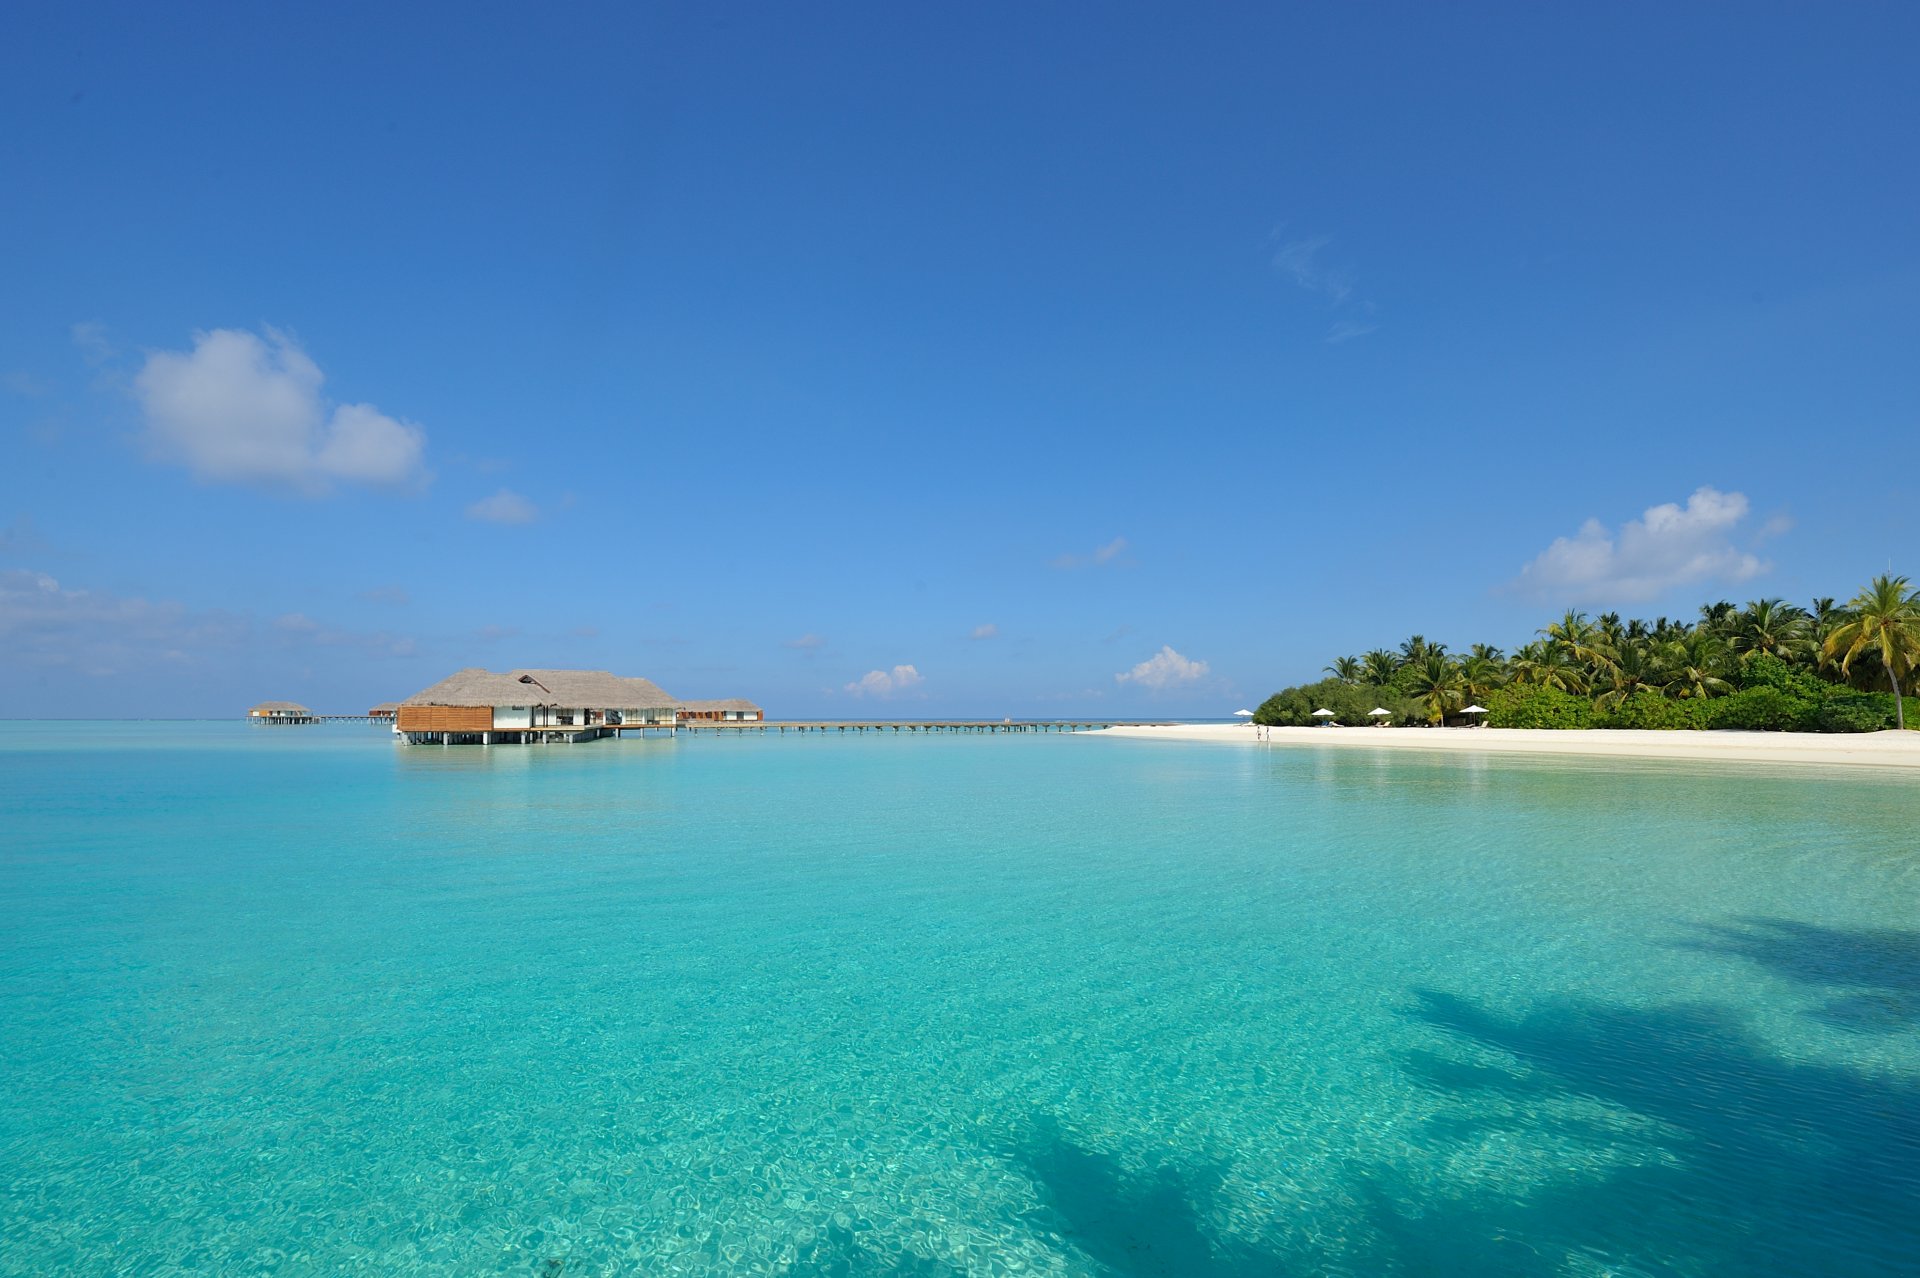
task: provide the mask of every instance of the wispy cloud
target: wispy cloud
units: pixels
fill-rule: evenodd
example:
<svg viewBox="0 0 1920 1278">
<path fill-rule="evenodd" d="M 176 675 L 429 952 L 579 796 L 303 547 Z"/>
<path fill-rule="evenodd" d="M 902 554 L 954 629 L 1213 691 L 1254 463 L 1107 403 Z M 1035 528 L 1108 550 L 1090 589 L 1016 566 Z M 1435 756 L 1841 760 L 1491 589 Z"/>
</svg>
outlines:
<svg viewBox="0 0 1920 1278">
<path fill-rule="evenodd" d="M 190 654 L 232 650 L 250 630 L 244 617 L 222 612 L 193 612 L 180 604 L 67 587 L 49 574 L 28 570 L 0 570 L 0 652 L 9 664 L 65 668 L 90 677 L 108 677 L 134 669 L 187 661 Z"/>
<path fill-rule="evenodd" d="M 525 525 L 536 521 L 538 517 L 537 507 L 527 497 L 503 487 L 495 493 L 470 504 L 466 509 L 467 518 L 502 525 Z"/>
<path fill-rule="evenodd" d="M 851 695 L 885 698 L 917 686 L 923 682 L 923 677 L 912 664 L 903 664 L 894 666 L 890 671 L 876 669 L 845 685 L 843 689 Z"/>
<path fill-rule="evenodd" d="M 1164 645 L 1155 655 L 1114 676 L 1116 683 L 1131 684 L 1157 691 L 1198 680 L 1208 674 L 1209 666 L 1205 661 L 1189 659 L 1176 651 L 1169 645 Z"/>
<path fill-rule="evenodd" d="M 973 628 L 970 634 L 970 639 L 978 641 L 985 640 L 990 640 L 998 637 L 1000 633 L 996 623 L 984 623 Z"/>
<path fill-rule="evenodd" d="M 406 606 L 412 601 L 408 591 L 397 585 L 385 585 L 369 589 L 361 593 L 360 598 L 368 602 L 390 606 Z"/>
<path fill-rule="evenodd" d="M 1116 537 L 1109 542 L 1097 548 L 1089 554 L 1064 553 L 1054 558 L 1050 563 L 1054 568 L 1065 570 L 1104 566 L 1115 563 L 1128 548 L 1129 543 L 1125 537 Z"/>
<path fill-rule="evenodd" d="M 1273 267 L 1299 287 L 1326 296 L 1337 304 L 1347 302 L 1353 296 L 1353 287 L 1349 273 L 1343 268 L 1331 265 L 1323 253 L 1332 242 L 1332 236 L 1322 235 L 1312 237 L 1283 241 L 1276 250 L 1272 259 Z"/>
<path fill-rule="evenodd" d="M 147 445 L 157 459 L 183 464 L 199 478 L 214 482 L 279 484 L 310 493 L 322 493 L 338 482 L 394 486 L 424 481 L 425 433 L 418 425 L 391 417 L 367 403 L 330 405 L 322 395 L 323 373 L 290 336 L 268 327 L 263 335 L 223 328 L 194 334 L 192 350 L 150 352 L 132 387 L 145 419 Z"/>
<path fill-rule="evenodd" d="M 1275 229 L 1274 237 L 1279 243 L 1271 260 L 1275 270 L 1298 288 L 1325 298 L 1332 308 L 1344 315 L 1332 323 L 1325 340 L 1330 344 L 1340 344 L 1376 331 L 1380 326 L 1373 318 L 1375 311 L 1373 302 L 1359 293 L 1349 268 L 1333 260 L 1327 249 L 1334 243 L 1333 236 L 1321 235 L 1298 238 L 1284 238 L 1286 227 Z"/>
<path fill-rule="evenodd" d="M 792 639 L 783 641 L 781 646 L 788 649 L 805 652 L 813 652 L 825 646 L 826 641 L 823 637 L 813 633 L 807 633 Z"/>
<path fill-rule="evenodd" d="M 264 628 L 247 615 L 218 610 L 196 611 L 177 602 L 71 587 L 49 574 L 31 570 L 0 570 L 0 663 L 63 669 L 87 678 L 101 678 L 235 662 L 266 649 L 354 648 L 373 657 L 406 657 L 417 651 L 413 638 L 384 631 L 364 632 L 335 627 L 300 613 L 284 613 Z"/>
<path fill-rule="evenodd" d="M 106 325 L 97 321 L 84 321 L 70 325 L 69 336 L 88 363 L 97 367 L 116 357 L 120 353 L 109 338 Z"/>
<path fill-rule="evenodd" d="M 1524 567 L 1509 588 L 1536 597 L 1590 606 L 1649 601 L 1678 586 L 1706 581 L 1743 582 L 1764 572 L 1771 566 L 1736 541 L 1751 508 L 1745 495 L 1702 486 L 1684 504 L 1658 504 L 1613 532 L 1596 519 L 1588 519 L 1573 536 L 1558 538 Z"/>
<path fill-rule="evenodd" d="M 331 648 L 348 648 L 395 656 L 412 656 L 418 649 L 412 638 L 385 631 L 364 632 L 328 625 L 301 612 L 289 612 L 273 619 L 272 628 L 281 641 Z"/>
<path fill-rule="evenodd" d="M 20 515 L 4 528 L 0 528 L 0 554 L 24 556 L 46 551 L 48 546 L 39 535 L 30 515 Z"/>
</svg>

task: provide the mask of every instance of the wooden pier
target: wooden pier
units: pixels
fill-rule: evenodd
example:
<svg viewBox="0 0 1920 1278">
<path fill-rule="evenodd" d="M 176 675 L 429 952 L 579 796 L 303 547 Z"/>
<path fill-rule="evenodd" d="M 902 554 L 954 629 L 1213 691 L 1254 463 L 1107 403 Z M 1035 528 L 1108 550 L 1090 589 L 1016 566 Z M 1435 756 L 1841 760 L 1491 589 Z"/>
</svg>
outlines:
<svg viewBox="0 0 1920 1278">
<path fill-rule="evenodd" d="M 412 731 L 402 734 L 410 745 L 473 745 L 572 744 L 632 734 L 674 736 L 681 734 L 856 734 L 986 734 L 1085 733 L 1117 726 L 1153 726 L 1147 722 L 1123 724 L 1117 721 L 1003 720 L 869 721 L 848 720 L 802 721 L 703 721 L 694 723 L 559 725 L 486 731 Z"/>
<path fill-rule="evenodd" d="M 755 721 L 680 723 L 676 731 L 700 733 L 785 732 L 812 733 L 967 733 L 971 734 L 1085 732 L 1117 726 L 1145 726 L 1108 721 L 1004 720 L 975 720 L 878 721 L 840 720 L 812 721 Z"/>
<path fill-rule="evenodd" d="M 278 725 L 302 725 L 327 722 L 393 723 L 392 718 L 362 714 L 335 714 L 307 713 L 300 715 L 282 715 L 274 717 L 250 717 L 249 722 L 263 726 Z"/>
</svg>

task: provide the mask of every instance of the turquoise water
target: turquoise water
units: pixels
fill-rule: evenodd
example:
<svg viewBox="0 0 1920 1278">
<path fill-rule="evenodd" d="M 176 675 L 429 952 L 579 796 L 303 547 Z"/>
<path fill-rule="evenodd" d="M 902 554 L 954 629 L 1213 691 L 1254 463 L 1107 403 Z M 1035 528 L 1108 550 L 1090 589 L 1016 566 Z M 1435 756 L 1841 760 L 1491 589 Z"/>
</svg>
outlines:
<svg viewBox="0 0 1920 1278">
<path fill-rule="evenodd" d="M 1086 736 L 638 740 L 537 749 L 409 749 L 364 726 L 1 725 L 0 1274 L 1198 1274 L 1889 1274 L 1920 1268 L 1920 803 L 1911 778 L 1855 773 L 1223 748 Z"/>
</svg>

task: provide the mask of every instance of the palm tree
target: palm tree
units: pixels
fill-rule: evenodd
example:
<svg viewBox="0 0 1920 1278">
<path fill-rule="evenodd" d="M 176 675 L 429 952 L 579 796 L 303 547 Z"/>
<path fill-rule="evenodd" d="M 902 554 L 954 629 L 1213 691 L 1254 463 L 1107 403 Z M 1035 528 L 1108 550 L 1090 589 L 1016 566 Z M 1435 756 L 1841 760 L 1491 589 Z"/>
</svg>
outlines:
<svg viewBox="0 0 1920 1278">
<path fill-rule="evenodd" d="M 1730 685 L 1720 674 L 1726 663 L 1726 647 L 1713 632 L 1700 629 L 1681 639 L 1671 641 L 1660 650 L 1666 692 L 1677 699 L 1704 698 L 1728 692 Z"/>
<path fill-rule="evenodd" d="M 1361 659 L 1365 680 L 1369 685 L 1384 686 L 1391 682 L 1400 667 L 1399 657 L 1393 652 L 1382 648 L 1366 652 Z"/>
<path fill-rule="evenodd" d="M 1731 601 L 1722 600 L 1700 607 L 1701 625 L 1724 636 L 1737 614 L 1737 610 Z"/>
<path fill-rule="evenodd" d="M 1586 682 L 1577 664 L 1571 659 L 1565 646 L 1557 642 L 1537 641 L 1523 646 L 1517 650 L 1510 664 L 1512 682 L 1547 687 L 1570 693 L 1584 692 Z"/>
<path fill-rule="evenodd" d="M 1569 610 L 1559 622 L 1550 624 L 1540 633 L 1564 648 L 1567 655 L 1577 662 L 1592 664 L 1596 660 L 1602 637 L 1598 629 L 1584 613 Z"/>
<path fill-rule="evenodd" d="M 1594 699 L 1595 710 L 1607 711 L 1616 709 L 1635 693 L 1644 688 L 1660 686 L 1662 672 L 1656 656 L 1647 645 L 1628 643 L 1607 651 L 1601 673 L 1607 687 Z"/>
<path fill-rule="evenodd" d="M 1478 702 L 1494 688 L 1505 682 L 1500 666 L 1486 657 L 1476 653 L 1461 659 L 1457 666 L 1462 696 L 1469 701 Z"/>
<path fill-rule="evenodd" d="M 1837 606 L 1833 597 L 1817 597 L 1812 600 L 1810 628 L 1810 635 L 1816 647 L 1815 658 L 1820 669 L 1825 669 L 1832 664 L 1824 651 L 1826 641 L 1833 628 L 1845 620 L 1845 610 Z"/>
<path fill-rule="evenodd" d="M 1497 667 L 1505 667 L 1507 660 L 1506 655 L 1502 649 L 1497 646 L 1483 643 L 1476 643 L 1470 647 L 1470 656 L 1490 662 Z"/>
<path fill-rule="evenodd" d="M 1897 728 L 1904 729 L 1904 710 L 1898 675 L 1902 670 L 1910 669 L 1920 657 L 1920 591 L 1909 590 L 1909 578 L 1886 575 L 1874 577 L 1868 586 L 1850 602 L 1847 617 L 1830 631 L 1822 652 L 1830 658 L 1838 655 L 1841 674 L 1849 673 L 1851 665 L 1862 653 L 1876 653 L 1886 671 L 1894 694 Z"/>
<path fill-rule="evenodd" d="M 1420 663 L 1407 667 L 1408 672 L 1404 685 L 1410 695 L 1423 704 L 1431 721 L 1437 724 L 1443 723 L 1447 712 L 1464 704 L 1464 690 L 1459 667 L 1439 652 L 1429 652 Z"/>
<path fill-rule="evenodd" d="M 1421 663 L 1430 655 L 1444 656 L 1446 652 L 1445 644 L 1431 643 L 1421 635 L 1415 633 L 1400 645 L 1399 654 L 1401 666 L 1416 665 Z"/>
<path fill-rule="evenodd" d="M 1730 647 L 1743 661 L 1759 654 L 1770 654 L 1792 664 L 1812 655 L 1811 620 L 1805 610 L 1775 598 L 1752 601 L 1730 624 Z"/>
<path fill-rule="evenodd" d="M 1324 668 L 1325 672 L 1332 675 L 1342 683 L 1352 685 L 1360 682 L 1363 672 L 1361 660 L 1352 656 L 1336 658 L 1333 664 Z"/>
</svg>

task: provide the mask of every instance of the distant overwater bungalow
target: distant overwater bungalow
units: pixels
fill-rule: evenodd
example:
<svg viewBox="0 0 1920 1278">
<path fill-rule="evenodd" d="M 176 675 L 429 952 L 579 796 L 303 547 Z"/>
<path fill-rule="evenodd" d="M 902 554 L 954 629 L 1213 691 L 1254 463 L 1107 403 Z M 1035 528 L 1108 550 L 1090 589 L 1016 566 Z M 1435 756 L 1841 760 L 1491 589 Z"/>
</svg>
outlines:
<svg viewBox="0 0 1920 1278">
<path fill-rule="evenodd" d="M 252 707 L 248 715 L 250 721 L 265 724 L 309 724 L 317 721 L 313 712 L 306 706 L 290 701 L 264 701 Z"/>
<path fill-rule="evenodd" d="M 478 668 L 464 669 L 396 704 L 394 730 L 411 744 L 528 744 L 558 740 L 573 742 L 652 729 L 672 730 L 684 722 L 758 722 L 765 719 L 762 708 L 744 699 L 685 701 L 675 698 L 647 679 L 602 671 L 526 669 L 498 673 Z"/>
</svg>

